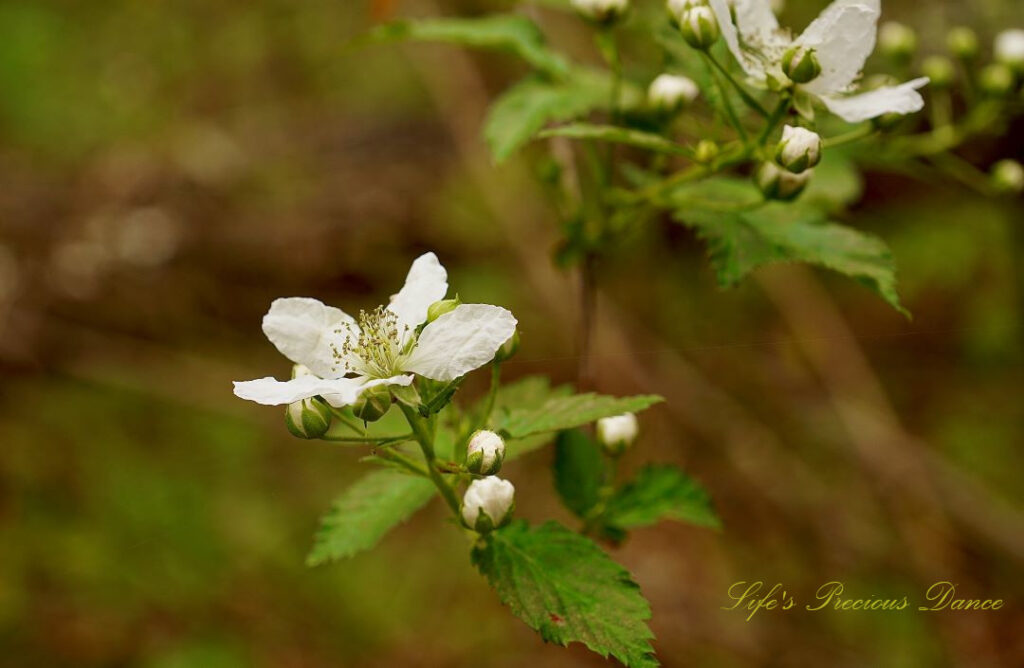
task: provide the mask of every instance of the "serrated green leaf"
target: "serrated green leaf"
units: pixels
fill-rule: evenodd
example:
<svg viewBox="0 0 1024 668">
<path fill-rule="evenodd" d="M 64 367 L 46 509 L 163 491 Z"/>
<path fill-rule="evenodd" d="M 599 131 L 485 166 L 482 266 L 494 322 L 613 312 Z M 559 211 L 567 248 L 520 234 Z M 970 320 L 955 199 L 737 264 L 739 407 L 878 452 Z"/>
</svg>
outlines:
<svg viewBox="0 0 1024 668">
<path fill-rule="evenodd" d="M 876 237 L 842 225 L 827 222 L 823 214 L 815 208 L 804 205 L 772 202 L 755 209 L 740 211 L 716 211 L 707 209 L 681 208 L 676 210 L 674 217 L 695 230 L 699 236 L 708 242 L 711 260 L 716 270 L 719 282 L 724 287 L 734 286 L 757 267 L 776 262 L 804 262 L 827 268 L 855 279 L 871 288 L 897 310 L 905 314 L 896 290 L 895 266 L 888 246 Z"/>
<path fill-rule="evenodd" d="M 725 177 L 712 177 L 675 186 L 659 194 L 653 203 L 664 208 L 682 211 L 691 209 L 720 210 L 733 211 L 757 206 L 765 201 L 762 194 L 750 180 Z"/>
<path fill-rule="evenodd" d="M 513 409 L 496 426 L 512 438 L 519 438 L 543 432 L 569 429 L 593 422 L 600 418 L 630 412 L 638 412 L 664 400 L 657 395 L 642 395 L 622 398 L 588 393 L 550 399 L 540 406 Z"/>
<path fill-rule="evenodd" d="M 504 161 L 548 123 L 569 121 L 583 116 L 594 110 L 607 108 L 610 97 L 610 79 L 584 70 L 563 81 L 553 81 L 537 77 L 530 77 L 509 88 L 491 106 L 484 126 L 484 136 L 496 164 Z"/>
<path fill-rule="evenodd" d="M 553 398 L 571 395 L 572 389 L 569 385 L 551 386 L 550 381 L 546 376 L 528 376 L 501 386 L 497 396 L 489 427 L 493 429 L 498 429 L 497 425 L 507 418 L 510 411 L 515 408 L 525 409 L 539 406 Z M 508 462 L 545 446 L 552 442 L 554 435 L 550 433 L 542 433 L 522 438 L 510 439 L 506 442 L 506 450 L 505 461 Z M 480 404 L 475 410 L 480 411 Z"/>
<path fill-rule="evenodd" d="M 580 430 L 569 430 L 558 433 L 555 443 L 555 455 L 553 467 L 555 486 L 565 506 L 580 518 L 584 518 L 600 499 L 600 491 L 604 475 L 604 462 L 599 445 Z"/>
<path fill-rule="evenodd" d="M 663 154 L 678 155 L 692 155 L 692 150 L 657 134 L 615 126 L 584 123 L 574 123 L 574 124 L 547 129 L 537 133 L 537 138 L 556 137 L 564 137 L 583 140 L 592 140 L 623 144 Z"/>
<path fill-rule="evenodd" d="M 479 48 L 500 50 L 514 53 L 536 68 L 546 73 L 563 76 L 569 71 L 569 65 L 564 58 L 548 48 L 543 34 L 537 26 L 525 16 L 514 14 L 495 14 L 472 18 L 441 18 L 397 21 L 380 26 L 370 33 L 370 38 L 378 40 L 412 40 L 440 42 Z"/>
<path fill-rule="evenodd" d="M 612 656 L 629 668 L 649 668 L 659 665 L 651 646 L 653 635 L 645 622 L 651 617 L 650 606 L 627 571 L 611 559 L 592 541 L 553 522 L 531 529 L 525 522 L 517 521 L 503 529 L 492 533 L 475 547 L 472 554 L 473 562 L 513 613 L 541 635 L 544 640 L 566 646 L 573 642 L 580 642 L 603 657 Z"/>
<path fill-rule="evenodd" d="M 608 501 L 604 517 L 606 523 L 618 529 L 628 529 L 651 525 L 665 519 L 687 522 L 703 526 L 718 528 L 722 525 L 712 506 L 710 496 L 697 482 L 675 467 L 659 465 L 650 465 L 640 471 L 634 480 L 623 487 Z"/>
<path fill-rule="evenodd" d="M 359 552 L 373 547 L 394 526 L 405 520 L 429 501 L 435 493 L 434 485 L 427 479 L 409 476 L 386 470 L 379 470 L 366 475 L 343 492 L 323 519 L 314 540 L 314 544 L 307 558 L 307 565 L 312 566 L 349 557 Z"/>
</svg>

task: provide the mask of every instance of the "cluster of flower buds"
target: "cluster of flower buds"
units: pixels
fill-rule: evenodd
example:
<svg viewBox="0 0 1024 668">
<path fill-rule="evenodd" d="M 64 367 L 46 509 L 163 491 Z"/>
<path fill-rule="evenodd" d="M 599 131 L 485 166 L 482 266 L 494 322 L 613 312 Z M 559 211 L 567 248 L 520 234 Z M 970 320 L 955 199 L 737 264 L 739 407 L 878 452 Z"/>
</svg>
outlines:
<svg viewBox="0 0 1024 668">
<path fill-rule="evenodd" d="M 612 456 L 619 456 L 628 449 L 636 439 L 639 429 L 637 418 L 633 413 L 626 413 L 616 416 L 602 418 L 597 421 L 596 428 L 597 439 L 606 453 Z"/>
<path fill-rule="evenodd" d="M 667 7 L 671 21 L 677 25 L 685 41 L 692 47 L 699 50 L 707 50 L 718 41 L 721 35 L 721 28 L 715 15 L 707 0 L 668 0 Z"/>
<path fill-rule="evenodd" d="M 571 0 L 572 7 L 583 17 L 600 24 L 611 24 L 622 18 L 629 9 L 629 0 Z"/>
<path fill-rule="evenodd" d="M 697 98 L 700 92 L 696 83 L 688 77 L 668 74 L 661 74 L 650 85 L 648 91 L 648 104 L 658 112 L 669 114 L 674 113 L 691 103 Z"/>
<path fill-rule="evenodd" d="M 506 525 L 511 519 L 514 509 L 514 487 L 511 482 L 492 476 L 472 481 L 463 497 L 461 513 L 465 526 L 480 533 L 485 533 Z"/>
<path fill-rule="evenodd" d="M 487 430 L 481 430 L 474 433 L 468 444 L 467 452 L 466 467 L 471 473 L 488 476 L 494 475 L 500 471 L 505 455 L 505 444 L 502 438 L 497 433 Z"/>
</svg>

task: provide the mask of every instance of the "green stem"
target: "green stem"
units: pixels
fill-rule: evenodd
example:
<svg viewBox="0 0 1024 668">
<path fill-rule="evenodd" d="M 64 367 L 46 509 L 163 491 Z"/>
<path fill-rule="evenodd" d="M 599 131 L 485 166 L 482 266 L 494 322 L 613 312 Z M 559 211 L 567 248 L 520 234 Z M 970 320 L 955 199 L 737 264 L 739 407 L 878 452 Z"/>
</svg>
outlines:
<svg viewBox="0 0 1024 668">
<path fill-rule="evenodd" d="M 706 58 L 736 90 L 744 101 L 750 108 L 763 117 L 767 118 L 769 115 L 762 105 L 748 93 L 742 85 L 733 78 L 726 68 L 719 63 L 708 51 L 701 52 Z"/>
<path fill-rule="evenodd" d="M 715 69 L 709 68 L 709 71 L 721 95 L 728 120 L 737 132 L 742 142 L 745 146 L 749 146 L 749 138 L 745 129 L 742 125 L 729 98 L 728 90 L 723 82 L 721 77 Z M 713 58 L 705 52 L 702 52 L 708 61 L 717 65 Z"/>
<path fill-rule="evenodd" d="M 766 141 L 781 121 L 785 116 L 789 109 L 791 101 L 789 97 L 786 96 L 781 99 L 776 107 L 767 121 L 764 129 L 758 139 L 758 145 L 763 147 Z"/>
<path fill-rule="evenodd" d="M 372 445 L 379 447 L 393 445 L 413 439 L 412 433 L 400 436 L 379 438 L 339 436 L 324 435 L 319 439 L 331 442 L 344 443 L 351 443 Z"/>
<path fill-rule="evenodd" d="M 422 477 L 429 477 L 428 471 L 412 460 L 393 450 L 385 449 L 375 450 L 374 454 L 382 459 L 393 462 L 401 466 Z"/>
<path fill-rule="evenodd" d="M 867 123 L 847 133 L 824 139 L 821 144 L 825 149 L 837 147 L 863 139 L 878 133 L 876 129 L 871 123 Z"/>
<path fill-rule="evenodd" d="M 357 433 L 361 434 L 365 434 L 366 430 L 364 425 L 354 420 L 340 409 L 328 405 L 331 412 L 334 417 Z"/>
<path fill-rule="evenodd" d="M 584 523 L 583 534 L 589 534 L 603 517 L 607 509 L 608 503 L 614 494 L 619 458 L 615 456 L 604 454 L 603 458 L 604 468 L 602 484 L 598 491 L 598 500 L 594 507 L 588 512 Z"/>
<path fill-rule="evenodd" d="M 397 402 L 403 412 L 421 449 L 427 465 L 427 471 L 430 478 L 437 488 L 441 495 L 457 517 L 460 515 L 460 503 L 453 489 L 436 468 L 436 457 L 429 428 L 425 421 L 420 417 L 414 408 L 403 403 Z"/>
</svg>

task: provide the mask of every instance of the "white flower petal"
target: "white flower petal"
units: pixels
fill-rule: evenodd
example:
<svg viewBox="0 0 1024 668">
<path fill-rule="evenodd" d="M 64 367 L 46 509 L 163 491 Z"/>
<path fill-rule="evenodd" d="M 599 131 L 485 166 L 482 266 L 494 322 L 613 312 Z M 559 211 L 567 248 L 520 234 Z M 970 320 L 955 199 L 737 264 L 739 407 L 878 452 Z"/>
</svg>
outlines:
<svg viewBox="0 0 1024 668">
<path fill-rule="evenodd" d="M 357 335 L 358 329 L 353 318 L 339 309 L 325 305 L 313 298 L 281 298 L 273 302 L 262 323 L 264 333 L 283 355 L 295 363 L 304 365 L 316 375 L 326 378 L 334 378 L 342 376 L 350 370 L 345 361 L 338 358 L 345 343 L 350 336 Z"/>
<path fill-rule="evenodd" d="M 856 79 L 876 44 L 877 22 L 880 15 L 880 0 L 836 0 L 815 19 L 794 43 L 814 50 L 823 71 L 819 76 L 802 87 L 809 92 L 819 95 L 841 92 L 847 89 Z"/>
<path fill-rule="evenodd" d="M 482 304 L 463 304 L 429 324 L 421 333 L 418 343 L 403 370 L 436 380 L 451 381 L 491 361 L 499 347 L 513 335 L 517 322 L 512 313 L 501 307 Z"/>
<path fill-rule="evenodd" d="M 780 29 L 769 0 L 734 0 L 735 24 L 728 0 L 710 0 L 710 5 L 719 23 L 723 37 L 730 51 L 747 74 L 756 81 L 763 82 L 769 69 L 776 65 L 773 61 L 781 58 L 782 52 L 789 44 L 785 35 Z"/>
<path fill-rule="evenodd" d="M 822 96 L 821 100 L 830 111 L 850 123 L 856 123 L 888 113 L 908 114 L 920 111 L 924 106 L 924 100 L 917 90 L 929 82 L 929 78 L 920 78 L 895 86 L 888 86 L 852 96 Z"/>
<path fill-rule="evenodd" d="M 255 380 L 235 382 L 234 387 L 235 396 L 265 405 L 284 405 L 319 395 L 334 407 L 341 407 L 354 403 L 362 392 L 369 388 L 381 385 L 409 385 L 412 381 L 412 376 L 404 375 L 385 379 L 368 380 L 364 377 L 354 378 L 324 379 L 313 376 L 302 376 L 286 381 L 280 381 L 271 377 L 267 377 Z"/>
<path fill-rule="evenodd" d="M 447 273 L 434 253 L 428 252 L 414 261 L 407 276 L 406 281 L 399 293 L 395 295 L 387 308 L 397 316 L 400 332 L 406 328 L 413 330 L 427 320 L 427 312 L 430 305 L 444 298 L 448 290 Z"/>
</svg>

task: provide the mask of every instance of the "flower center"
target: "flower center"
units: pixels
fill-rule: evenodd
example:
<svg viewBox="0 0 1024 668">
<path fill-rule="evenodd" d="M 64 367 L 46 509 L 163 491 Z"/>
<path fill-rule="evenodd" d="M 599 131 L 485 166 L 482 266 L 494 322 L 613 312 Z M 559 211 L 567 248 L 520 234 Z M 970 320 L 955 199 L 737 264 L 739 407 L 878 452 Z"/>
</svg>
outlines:
<svg viewBox="0 0 1024 668">
<path fill-rule="evenodd" d="M 400 373 L 400 363 L 407 352 L 408 345 L 403 345 L 410 329 L 406 326 L 400 327 L 396 315 L 382 306 L 370 311 L 361 311 L 357 320 L 361 332 L 356 340 L 350 338 L 342 348 L 343 355 L 356 358 L 362 367 L 359 371 L 371 377 L 386 378 Z"/>
</svg>

